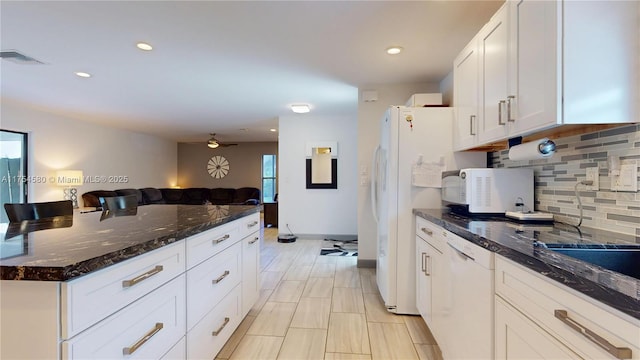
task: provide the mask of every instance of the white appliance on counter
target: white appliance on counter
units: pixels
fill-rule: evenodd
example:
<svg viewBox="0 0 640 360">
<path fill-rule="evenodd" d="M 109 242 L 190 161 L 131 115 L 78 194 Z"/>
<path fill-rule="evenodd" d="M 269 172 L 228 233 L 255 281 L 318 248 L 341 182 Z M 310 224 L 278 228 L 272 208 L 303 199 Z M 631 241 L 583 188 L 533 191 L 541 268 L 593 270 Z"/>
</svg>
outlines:
<svg viewBox="0 0 640 360">
<path fill-rule="evenodd" d="M 379 146 L 375 150 L 373 159 L 371 185 L 373 214 L 377 224 L 377 285 L 388 311 L 400 314 L 419 314 L 415 302 L 416 297 L 415 280 L 415 218 L 412 211 L 415 208 L 441 208 L 441 170 L 486 166 L 486 153 L 480 152 L 454 153 L 452 149 L 453 129 L 453 109 L 444 107 L 413 108 L 401 106 L 390 106 L 381 120 L 381 137 Z"/>
<path fill-rule="evenodd" d="M 458 171 L 451 171 L 443 173 L 442 186 L 442 201 L 450 206 L 460 208 L 464 213 L 477 214 L 498 214 L 503 215 L 509 211 L 534 211 L 534 173 L 532 168 L 466 168 Z"/>
</svg>

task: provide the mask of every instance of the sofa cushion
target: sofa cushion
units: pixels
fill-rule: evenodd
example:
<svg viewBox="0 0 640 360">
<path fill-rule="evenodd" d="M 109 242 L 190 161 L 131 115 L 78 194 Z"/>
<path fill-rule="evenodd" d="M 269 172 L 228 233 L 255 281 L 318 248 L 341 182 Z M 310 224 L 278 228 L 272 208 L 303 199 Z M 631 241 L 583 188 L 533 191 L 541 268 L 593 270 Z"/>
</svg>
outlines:
<svg viewBox="0 0 640 360">
<path fill-rule="evenodd" d="M 165 203 L 160 190 L 156 188 L 143 188 L 139 190 L 142 191 L 144 204 L 160 204 Z"/>
<path fill-rule="evenodd" d="M 244 187 L 236 189 L 235 196 L 233 202 L 239 204 L 252 204 L 254 205 L 260 203 L 260 190 L 256 188 L 252 187 Z"/>
<path fill-rule="evenodd" d="M 131 188 L 129 189 L 119 189 L 115 190 L 118 196 L 136 195 L 137 204 L 142 206 L 143 202 L 143 198 L 142 193 L 140 190 Z"/>
<path fill-rule="evenodd" d="M 114 191 L 98 190 L 94 190 L 83 194 L 82 197 L 84 203 L 84 207 L 101 207 L 99 199 L 101 197 L 114 197 L 119 195 Z"/>
<path fill-rule="evenodd" d="M 210 201 L 210 197 L 209 196 L 210 190 L 206 188 L 185 188 L 183 194 L 183 204 L 200 205 Z"/>
<path fill-rule="evenodd" d="M 160 190 L 162 194 L 163 199 L 164 199 L 166 204 L 183 204 L 183 195 L 184 189 L 170 188 L 162 188 Z"/>
<path fill-rule="evenodd" d="M 221 205 L 231 204 L 234 200 L 236 189 L 228 188 L 214 188 L 210 190 L 210 200 L 212 204 Z"/>
</svg>

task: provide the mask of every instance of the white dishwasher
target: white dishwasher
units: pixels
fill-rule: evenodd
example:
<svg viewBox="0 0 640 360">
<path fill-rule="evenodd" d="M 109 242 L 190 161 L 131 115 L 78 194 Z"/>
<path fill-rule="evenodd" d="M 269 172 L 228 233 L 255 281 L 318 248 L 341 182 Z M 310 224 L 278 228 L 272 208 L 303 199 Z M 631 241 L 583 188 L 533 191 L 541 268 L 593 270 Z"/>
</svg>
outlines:
<svg viewBox="0 0 640 360">
<path fill-rule="evenodd" d="M 480 247 L 452 233 L 444 231 L 448 246 L 447 257 L 449 264 L 449 278 L 446 284 L 446 295 L 449 306 L 443 314 L 443 324 L 440 348 L 444 359 L 494 359 L 494 253 Z"/>
</svg>

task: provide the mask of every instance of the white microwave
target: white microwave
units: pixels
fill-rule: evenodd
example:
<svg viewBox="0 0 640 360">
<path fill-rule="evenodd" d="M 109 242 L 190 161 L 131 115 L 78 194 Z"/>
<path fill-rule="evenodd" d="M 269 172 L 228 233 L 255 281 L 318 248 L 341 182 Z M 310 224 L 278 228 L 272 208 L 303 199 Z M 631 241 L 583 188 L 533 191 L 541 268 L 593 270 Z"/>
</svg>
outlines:
<svg viewBox="0 0 640 360">
<path fill-rule="evenodd" d="M 459 170 L 443 172 L 442 179 L 442 200 L 444 205 L 451 207 L 454 211 L 472 214 L 496 214 L 503 215 L 508 211 L 534 211 L 534 180 L 533 169 L 527 168 L 469 168 Z"/>
</svg>

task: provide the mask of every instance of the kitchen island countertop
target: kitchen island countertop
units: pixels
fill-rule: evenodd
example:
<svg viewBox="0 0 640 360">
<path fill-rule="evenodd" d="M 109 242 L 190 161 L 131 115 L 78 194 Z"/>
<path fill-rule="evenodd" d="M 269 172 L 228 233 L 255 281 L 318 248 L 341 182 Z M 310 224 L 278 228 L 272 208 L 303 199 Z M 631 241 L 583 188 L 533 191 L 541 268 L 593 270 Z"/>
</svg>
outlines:
<svg viewBox="0 0 640 360">
<path fill-rule="evenodd" d="M 450 213 L 448 209 L 414 209 L 413 213 L 469 241 L 526 267 L 637 319 L 640 319 L 640 280 L 561 254 L 537 245 L 541 243 L 568 244 L 601 244 L 640 245 L 638 237 L 582 227 L 578 228 L 563 223 L 543 224 L 522 224 L 502 218 L 476 219 Z"/>
<path fill-rule="evenodd" d="M 36 221 L 8 224 L 0 224 L 0 280 L 67 281 L 131 258 L 262 210 L 262 206 L 230 205 L 140 205 L 134 213 L 108 214 L 101 212 L 80 213 L 76 211 L 73 216 L 64 216 Z"/>
</svg>

